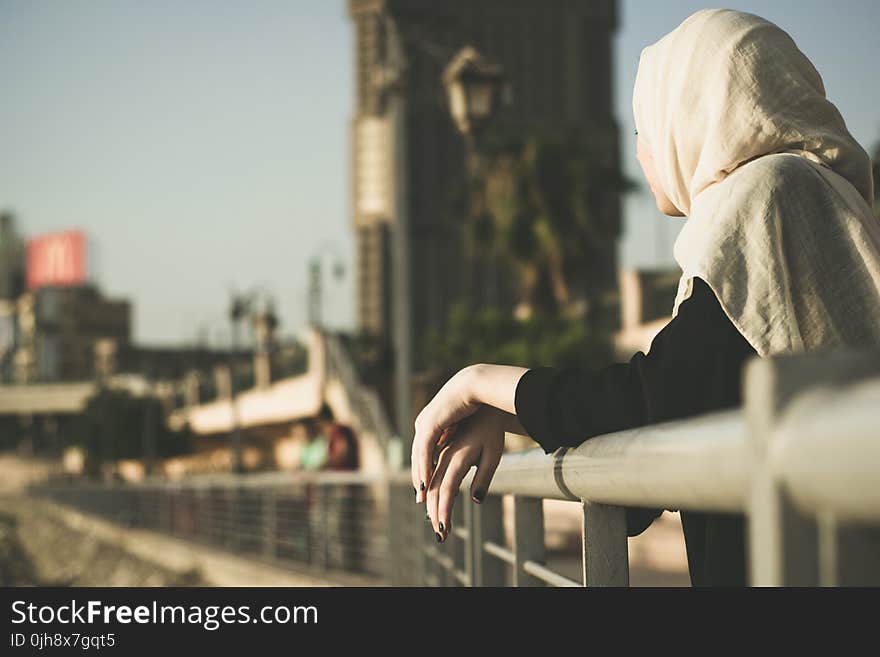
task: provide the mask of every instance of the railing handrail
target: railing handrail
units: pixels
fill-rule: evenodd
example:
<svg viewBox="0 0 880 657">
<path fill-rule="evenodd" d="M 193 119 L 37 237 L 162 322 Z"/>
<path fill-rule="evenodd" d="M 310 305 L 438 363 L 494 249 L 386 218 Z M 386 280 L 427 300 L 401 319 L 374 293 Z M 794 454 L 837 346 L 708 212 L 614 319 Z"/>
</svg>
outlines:
<svg viewBox="0 0 880 657">
<path fill-rule="evenodd" d="M 335 374 L 347 393 L 352 402 L 356 407 L 356 420 L 363 425 L 360 428 L 373 432 L 379 441 L 384 445 L 393 434 L 390 422 L 386 414 L 379 397 L 375 390 L 363 384 L 356 370 L 351 356 L 337 336 L 329 333 L 321 333 L 324 340 L 326 359 L 325 367 L 329 375 Z"/>
<path fill-rule="evenodd" d="M 839 522 L 868 522 L 880 520 L 880 379 L 837 389 L 821 388 L 803 395 L 788 411 L 776 431 L 777 437 L 769 455 L 771 466 L 798 507 L 813 514 L 833 514 Z"/>
<path fill-rule="evenodd" d="M 574 448 L 563 448 L 549 455 L 538 449 L 504 454 L 494 476 L 488 492 L 495 495 L 512 495 L 574 501 L 585 500 L 607 504 L 727 511 L 740 511 L 745 508 L 748 492 L 748 464 L 746 423 L 741 410 L 733 410 L 708 414 L 684 420 L 661 423 L 595 437 Z M 393 480 L 398 483 L 410 482 L 410 474 L 407 470 L 392 473 Z M 468 491 L 475 471 L 471 471 L 462 483 L 462 491 Z"/>
</svg>

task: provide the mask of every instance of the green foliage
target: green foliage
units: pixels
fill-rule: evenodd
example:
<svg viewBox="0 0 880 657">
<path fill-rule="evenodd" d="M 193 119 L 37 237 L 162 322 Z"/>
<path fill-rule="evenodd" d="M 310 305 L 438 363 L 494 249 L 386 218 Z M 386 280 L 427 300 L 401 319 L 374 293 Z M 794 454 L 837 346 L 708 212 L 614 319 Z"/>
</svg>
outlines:
<svg viewBox="0 0 880 657">
<path fill-rule="evenodd" d="M 478 249 L 489 249 L 511 260 L 518 275 L 520 301 L 527 307 L 550 312 L 565 311 L 582 285 L 597 254 L 613 248 L 620 231 L 618 215 L 606 205 L 618 194 L 631 190 L 635 184 L 620 175 L 615 165 L 612 135 L 595 131 L 561 132 L 548 130 L 528 132 L 495 132 L 481 145 L 482 163 L 466 187 L 466 198 L 462 199 L 470 243 Z M 542 281 L 548 284 L 541 290 Z"/>
<path fill-rule="evenodd" d="M 582 319 L 536 315 L 523 322 L 494 307 L 475 312 L 464 305 L 456 305 L 450 314 L 446 330 L 431 332 L 426 341 L 426 351 L 430 366 L 450 373 L 472 363 L 499 363 L 529 367 L 548 366 L 596 367 L 608 363 L 611 357 L 611 346 L 603 333 L 592 332 Z"/>
<path fill-rule="evenodd" d="M 108 461 L 131 458 L 143 458 L 147 450 L 146 435 L 153 435 L 153 455 L 160 458 L 191 452 L 190 436 L 188 432 L 174 432 L 165 425 L 160 401 L 153 397 L 137 397 L 124 390 L 101 388 L 89 399 L 83 412 L 79 417 L 73 429 L 71 443 L 83 447 L 90 458 L 96 461 Z"/>
</svg>

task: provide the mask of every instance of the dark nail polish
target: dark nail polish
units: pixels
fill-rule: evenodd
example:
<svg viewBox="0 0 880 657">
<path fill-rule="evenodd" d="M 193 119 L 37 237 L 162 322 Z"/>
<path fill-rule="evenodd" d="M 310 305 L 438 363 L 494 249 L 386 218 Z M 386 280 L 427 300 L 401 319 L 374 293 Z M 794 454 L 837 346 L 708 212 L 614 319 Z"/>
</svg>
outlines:
<svg viewBox="0 0 880 657">
<path fill-rule="evenodd" d="M 422 480 L 422 482 L 420 482 L 419 489 L 420 491 L 424 491 L 426 487 L 425 488 L 425 484 Z"/>
<path fill-rule="evenodd" d="M 485 496 L 485 492 L 483 491 L 475 491 L 473 495 L 473 500 L 477 503 L 481 503 L 483 500 Z"/>
<path fill-rule="evenodd" d="M 443 541 L 441 534 L 435 532 L 435 537 L 437 542 L 440 543 Z"/>
<path fill-rule="evenodd" d="M 445 531 L 444 525 L 441 521 L 439 524 L 439 529 L 441 533 L 444 533 Z"/>
</svg>

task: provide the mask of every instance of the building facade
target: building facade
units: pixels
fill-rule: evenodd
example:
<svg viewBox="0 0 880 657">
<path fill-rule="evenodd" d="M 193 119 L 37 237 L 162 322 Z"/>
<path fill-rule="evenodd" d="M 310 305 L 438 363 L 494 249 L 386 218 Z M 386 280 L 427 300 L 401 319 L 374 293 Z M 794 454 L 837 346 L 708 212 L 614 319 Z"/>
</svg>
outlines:
<svg viewBox="0 0 880 657">
<path fill-rule="evenodd" d="M 349 0 L 348 6 L 355 33 L 355 105 L 351 128 L 352 142 L 353 224 L 357 239 L 359 328 L 393 345 L 396 360 L 408 361 L 403 370 L 418 371 L 423 364 L 422 342 L 430 330 L 442 330 L 452 305 L 463 300 L 476 307 L 491 305 L 513 308 L 513 283 L 504 263 L 467 248 L 463 222 L 451 199 L 464 176 L 466 156 L 465 143 L 452 122 L 441 77 L 446 66 L 463 46 L 472 46 L 504 71 L 507 101 L 494 121 L 510 129 L 588 130 L 596 135 L 609 168 L 619 172 L 618 128 L 612 113 L 612 37 L 617 21 L 615 0 Z M 616 248 L 609 248 L 590 263 L 587 284 L 610 289 L 616 285 Z M 596 197 L 592 211 L 602 213 L 604 225 L 620 225 L 619 190 Z"/>
<path fill-rule="evenodd" d="M 101 358 L 100 345 L 109 340 L 124 345 L 129 344 L 131 333 L 131 307 L 127 300 L 106 299 L 92 284 L 60 287 L 47 286 L 21 295 L 17 301 L 17 342 L 14 357 L 15 382 L 23 383 L 90 380 L 99 374 Z"/>
<path fill-rule="evenodd" d="M 25 250 L 24 241 L 17 231 L 14 216 L 8 212 L 2 212 L 0 216 L 0 382 L 10 379 L 12 375 L 12 360 L 17 337 L 16 301 L 25 288 Z"/>
</svg>

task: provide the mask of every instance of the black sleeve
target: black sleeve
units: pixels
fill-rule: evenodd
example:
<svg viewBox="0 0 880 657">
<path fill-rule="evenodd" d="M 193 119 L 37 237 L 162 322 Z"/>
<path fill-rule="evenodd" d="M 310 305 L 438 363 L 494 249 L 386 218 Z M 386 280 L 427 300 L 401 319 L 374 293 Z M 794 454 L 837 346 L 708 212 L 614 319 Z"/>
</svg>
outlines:
<svg viewBox="0 0 880 657">
<path fill-rule="evenodd" d="M 739 405 L 741 369 L 746 359 L 756 353 L 729 320 L 708 285 L 700 279 L 693 279 L 693 294 L 680 305 L 678 314 L 655 337 L 647 354 L 639 352 L 627 363 L 616 364 L 597 370 L 566 368 L 539 368 L 530 370 L 521 377 L 515 393 L 516 412 L 522 426 L 548 453 L 562 446 L 575 446 L 594 436 L 653 423 L 680 418 Z"/>
</svg>

